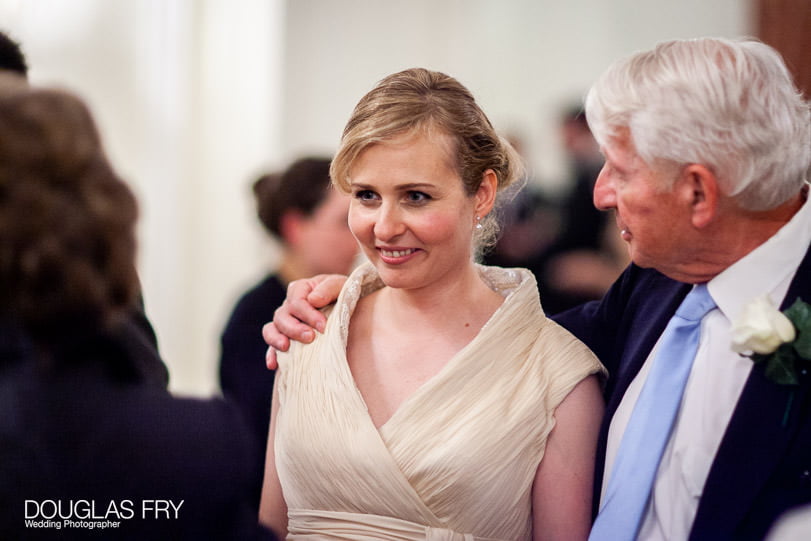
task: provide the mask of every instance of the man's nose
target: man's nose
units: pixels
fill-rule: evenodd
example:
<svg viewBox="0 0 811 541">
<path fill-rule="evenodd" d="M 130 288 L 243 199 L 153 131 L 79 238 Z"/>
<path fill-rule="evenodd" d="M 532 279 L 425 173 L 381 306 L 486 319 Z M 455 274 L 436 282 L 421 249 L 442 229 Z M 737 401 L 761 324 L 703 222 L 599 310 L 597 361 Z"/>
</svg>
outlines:
<svg viewBox="0 0 811 541">
<path fill-rule="evenodd" d="M 609 210 L 616 207 L 616 194 L 614 190 L 613 183 L 605 165 L 601 170 L 595 183 L 593 194 L 593 202 L 596 208 L 600 210 Z"/>
</svg>

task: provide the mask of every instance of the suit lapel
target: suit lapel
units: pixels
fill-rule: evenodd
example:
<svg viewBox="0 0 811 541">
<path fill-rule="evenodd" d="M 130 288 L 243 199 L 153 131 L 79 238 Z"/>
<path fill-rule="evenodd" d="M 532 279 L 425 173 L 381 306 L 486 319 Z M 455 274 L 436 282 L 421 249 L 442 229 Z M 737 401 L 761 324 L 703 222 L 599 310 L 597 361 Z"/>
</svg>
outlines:
<svg viewBox="0 0 811 541">
<path fill-rule="evenodd" d="M 634 309 L 632 317 L 625 328 L 626 336 L 623 341 L 625 345 L 621 355 L 622 361 L 619 365 L 619 371 L 616 375 L 616 385 L 607 400 L 607 419 L 612 418 L 626 391 L 640 370 L 671 318 L 692 286 L 670 281 L 667 289 L 661 288 L 644 292 L 638 308 Z"/>
<path fill-rule="evenodd" d="M 595 515 L 599 507 L 604 473 L 607 442 L 611 421 L 628 387 L 636 376 L 676 310 L 690 289 L 691 285 L 676 282 L 659 275 L 651 282 L 646 282 L 635 291 L 634 297 L 625 308 L 625 315 L 618 342 L 624 346 L 617 353 L 619 357 L 614 374 L 609 374 L 609 378 L 616 378 L 614 384 L 609 387 L 606 399 L 606 410 L 599 436 L 596 458 L 593 509 Z"/>
<path fill-rule="evenodd" d="M 746 383 L 715 458 L 704 488 L 691 535 L 704 537 L 708 534 L 729 537 L 751 509 L 752 503 L 785 452 L 793 434 L 797 428 L 796 415 L 787 417 L 784 427 L 784 419 L 790 401 L 795 405 L 803 403 L 809 390 L 808 379 L 798 386 L 786 386 L 775 384 L 765 377 L 763 364 L 755 367 Z M 780 309 L 788 308 L 798 296 L 807 302 L 811 301 L 811 250 L 809 250 L 798 270 Z"/>
</svg>

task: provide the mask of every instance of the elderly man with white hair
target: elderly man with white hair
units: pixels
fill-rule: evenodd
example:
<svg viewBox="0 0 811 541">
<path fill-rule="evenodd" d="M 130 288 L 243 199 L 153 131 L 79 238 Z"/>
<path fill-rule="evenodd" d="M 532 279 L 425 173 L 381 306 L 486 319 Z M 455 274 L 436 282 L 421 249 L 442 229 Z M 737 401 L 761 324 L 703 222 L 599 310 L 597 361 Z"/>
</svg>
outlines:
<svg viewBox="0 0 811 541">
<path fill-rule="evenodd" d="M 617 223 L 633 262 L 602 301 L 559 316 L 559 321 L 588 343 L 612 374 L 606 390 L 607 406 L 595 485 L 602 501 L 591 539 L 760 539 L 782 511 L 811 500 L 811 424 L 809 417 L 809 360 L 789 344 L 770 356 L 771 350 L 797 336 L 765 332 L 773 344 L 756 344 L 746 329 L 771 314 L 789 324 L 776 310 L 790 308 L 797 299 L 811 300 L 811 213 L 806 176 L 811 160 L 811 122 L 808 105 L 800 96 L 777 52 L 758 41 L 704 39 L 666 43 L 613 64 L 597 81 L 586 98 L 587 118 L 607 160 L 593 192 L 596 207 L 616 210 Z M 700 291 L 708 292 L 707 314 L 695 316 L 695 335 L 669 341 L 668 327 L 677 323 L 683 306 Z"/>
</svg>

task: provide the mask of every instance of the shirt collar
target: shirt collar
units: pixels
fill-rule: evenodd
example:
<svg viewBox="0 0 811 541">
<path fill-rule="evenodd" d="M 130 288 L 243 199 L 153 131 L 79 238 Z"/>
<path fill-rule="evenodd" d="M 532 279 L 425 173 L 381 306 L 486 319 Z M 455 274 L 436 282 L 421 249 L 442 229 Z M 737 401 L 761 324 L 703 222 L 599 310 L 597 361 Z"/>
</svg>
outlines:
<svg viewBox="0 0 811 541">
<path fill-rule="evenodd" d="M 712 296 L 722 313 L 731 321 L 735 321 L 744 307 L 751 299 L 763 295 L 768 295 L 776 306 L 780 304 L 789 284 L 806 253 L 811 242 L 811 197 L 806 197 L 804 204 L 792 218 L 774 235 L 761 245 L 726 269 L 707 284 Z M 808 190 L 807 183 L 804 190 Z"/>
</svg>

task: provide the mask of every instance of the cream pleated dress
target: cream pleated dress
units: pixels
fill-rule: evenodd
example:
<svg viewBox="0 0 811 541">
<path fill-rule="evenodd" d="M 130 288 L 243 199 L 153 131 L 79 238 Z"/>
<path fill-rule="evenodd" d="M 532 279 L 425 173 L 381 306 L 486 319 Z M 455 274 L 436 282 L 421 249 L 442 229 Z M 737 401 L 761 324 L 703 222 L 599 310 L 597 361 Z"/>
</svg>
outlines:
<svg viewBox="0 0 811 541">
<path fill-rule="evenodd" d="M 453 541 L 522 540 L 531 538 L 531 490 L 535 474 L 544 453 L 546 439 L 554 425 L 554 410 L 579 381 L 591 374 L 604 372 L 598 360 L 584 345 L 542 313 L 534 278 L 527 270 L 479 267 L 482 277 L 506 299 L 474 339 L 433 377 L 415 391 L 379 430 L 374 425 L 348 366 L 345 354 L 350 317 L 360 297 L 383 286 L 370 264 L 359 267 L 347 281 L 323 333 L 310 345 L 295 343 L 288 354 L 280 356 L 275 388 L 279 399 L 275 439 L 276 466 L 288 509 L 288 539 L 409 540 Z"/>
</svg>

